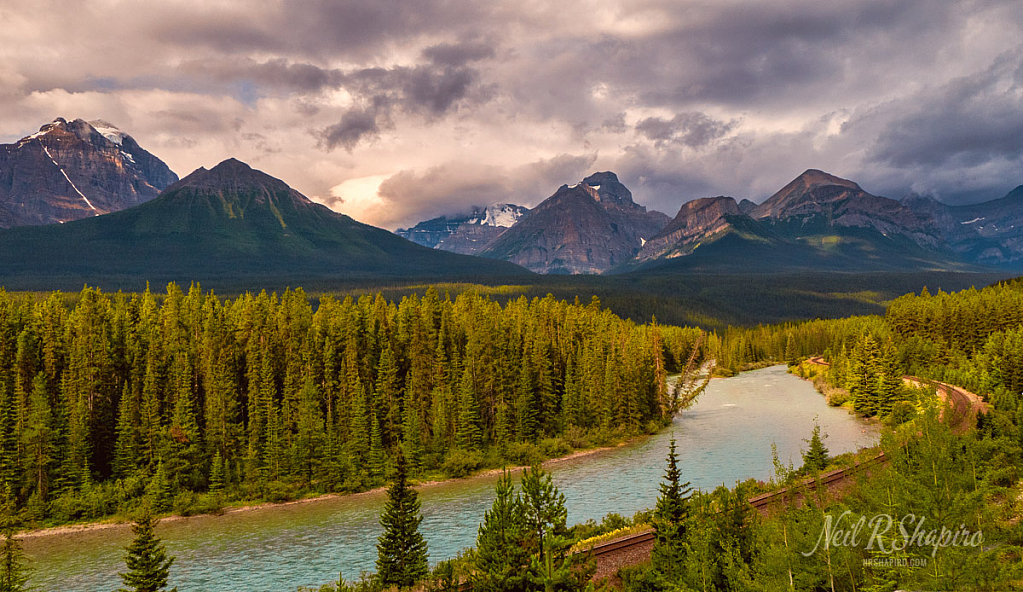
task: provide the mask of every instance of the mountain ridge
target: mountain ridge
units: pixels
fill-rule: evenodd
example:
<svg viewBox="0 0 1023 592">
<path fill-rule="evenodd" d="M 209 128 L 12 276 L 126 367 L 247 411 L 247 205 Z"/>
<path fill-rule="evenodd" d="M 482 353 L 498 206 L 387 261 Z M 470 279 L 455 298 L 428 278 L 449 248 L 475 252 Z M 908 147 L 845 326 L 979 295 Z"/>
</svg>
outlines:
<svg viewBox="0 0 1023 592">
<path fill-rule="evenodd" d="M 208 170 L 200 168 L 165 190 L 158 198 L 126 210 L 58 225 L 13 228 L 0 232 L 0 253 L 17 253 L 17 257 L 0 256 L 0 277 L 9 278 L 109 277 L 214 282 L 227 277 L 269 278 L 378 276 L 383 277 L 472 277 L 528 275 L 527 271 L 507 263 L 496 263 L 418 246 L 387 231 L 360 223 L 310 200 L 284 182 L 231 158 Z"/>
</svg>

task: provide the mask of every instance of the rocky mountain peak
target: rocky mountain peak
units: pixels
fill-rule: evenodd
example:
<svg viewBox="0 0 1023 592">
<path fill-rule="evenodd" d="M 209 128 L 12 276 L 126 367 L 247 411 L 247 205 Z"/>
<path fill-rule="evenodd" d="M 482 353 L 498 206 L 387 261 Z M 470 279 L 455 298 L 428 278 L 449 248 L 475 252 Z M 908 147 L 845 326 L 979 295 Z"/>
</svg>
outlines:
<svg viewBox="0 0 1023 592">
<path fill-rule="evenodd" d="M 633 200 L 633 196 L 627 187 L 621 183 L 615 173 L 608 171 L 597 172 L 583 179 L 582 183 L 594 189 L 600 202 L 604 203 L 642 207 L 637 205 Z"/>
<path fill-rule="evenodd" d="M 696 199 L 683 204 L 675 218 L 653 237 L 645 242 L 636 259 L 641 261 L 664 256 L 672 257 L 687 253 L 693 249 L 695 244 L 712 237 L 731 227 L 728 217 L 742 215 L 739 206 L 733 197 L 717 196 Z"/>
<path fill-rule="evenodd" d="M 846 199 L 870 196 L 855 183 L 816 169 L 808 169 L 749 213 L 753 218 L 784 218 L 822 212 L 826 204 L 832 204 Z"/>
<path fill-rule="evenodd" d="M 39 131 L 9 145 L 0 145 L 0 228 L 65 222 L 120 210 L 152 200 L 165 188 L 178 180 L 177 176 L 160 160 L 145 150 L 131 137 L 107 122 L 97 120 L 103 133 L 86 120 L 58 118 L 40 127 Z"/>
<path fill-rule="evenodd" d="M 294 190 L 283 181 L 256 169 L 241 161 L 234 158 L 228 158 L 210 169 L 201 167 L 167 189 L 168 192 L 186 187 L 198 190 L 214 191 L 225 196 L 249 195 L 255 198 L 257 203 L 264 201 L 273 194 L 288 194 L 295 202 L 312 204 L 313 202 L 300 193 Z"/>
</svg>

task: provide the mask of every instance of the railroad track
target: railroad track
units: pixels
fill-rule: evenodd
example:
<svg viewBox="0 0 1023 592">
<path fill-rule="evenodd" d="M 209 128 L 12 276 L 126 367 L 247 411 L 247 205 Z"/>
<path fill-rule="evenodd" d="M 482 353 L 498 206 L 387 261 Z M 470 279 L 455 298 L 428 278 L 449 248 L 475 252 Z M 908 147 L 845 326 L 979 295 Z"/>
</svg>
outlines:
<svg viewBox="0 0 1023 592">
<path fill-rule="evenodd" d="M 793 497 L 816 491 L 818 487 L 834 488 L 842 483 L 872 468 L 884 465 L 889 461 L 883 451 L 874 456 L 850 467 L 832 470 L 817 477 L 805 479 L 797 484 L 750 498 L 749 503 L 756 509 L 762 512 Z M 948 421 L 958 431 L 966 431 L 973 426 L 972 417 L 975 404 L 969 393 L 958 387 L 929 379 L 905 375 L 903 381 L 932 386 L 951 403 L 952 415 Z M 589 549 L 580 552 L 590 552 L 599 562 L 601 558 L 624 552 L 643 545 L 651 544 L 656 536 L 651 528 L 645 531 L 596 545 Z M 812 357 L 807 360 L 814 365 L 829 366 L 821 357 Z"/>
</svg>

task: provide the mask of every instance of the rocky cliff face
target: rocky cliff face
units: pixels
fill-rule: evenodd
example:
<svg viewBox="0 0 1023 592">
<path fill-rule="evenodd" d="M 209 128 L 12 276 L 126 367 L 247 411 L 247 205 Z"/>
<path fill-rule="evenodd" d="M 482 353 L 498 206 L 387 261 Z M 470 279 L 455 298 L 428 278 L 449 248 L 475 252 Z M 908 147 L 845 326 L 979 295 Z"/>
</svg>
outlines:
<svg viewBox="0 0 1023 592">
<path fill-rule="evenodd" d="M 35 133 L 12 144 L 0 145 L 0 228 L 65 222 L 112 212 L 135 206 L 155 198 L 162 190 L 178 180 L 177 176 L 160 160 L 139 146 L 135 140 L 106 122 L 100 121 L 87 122 L 80 119 L 69 122 L 59 117 Z"/>
<path fill-rule="evenodd" d="M 409 240 L 425 246 L 462 254 L 475 254 L 481 251 L 494 239 L 528 213 L 528 208 L 512 204 L 494 204 L 489 206 L 473 208 L 468 215 L 456 216 L 444 216 L 425 221 L 407 229 L 398 229 L 395 233 Z"/>
<path fill-rule="evenodd" d="M 642 247 L 646 239 L 655 235 L 670 219 L 660 212 L 648 212 L 646 208 L 633 202 L 631 193 L 612 172 L 601 172 L 588 177 L 578 184 L 562 187 L 490 244 L 480 255 L 514 262 L 535 272 L 569 274 L 600 273 L 631 260 Z"/>
<path fill-rule="evenodd" d="M 702 241 L 710 239 L 731 228 L 729 217 L 743 215 L 736 201 L 730 197 L 721 196 L 693 200 L 683 205 L 674 219 L 656 235 L 647 240 L 636 257 L 637 261 L 644 261 L 660 257 L 674 257 L 688 254 Z"/>
</svg>

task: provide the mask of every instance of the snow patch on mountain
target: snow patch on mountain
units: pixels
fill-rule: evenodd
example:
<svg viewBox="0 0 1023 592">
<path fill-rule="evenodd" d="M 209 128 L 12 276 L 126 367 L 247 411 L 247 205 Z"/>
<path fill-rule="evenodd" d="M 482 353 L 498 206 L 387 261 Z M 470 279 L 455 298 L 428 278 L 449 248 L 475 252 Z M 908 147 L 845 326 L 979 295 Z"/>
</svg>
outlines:
<svg viewBox="0 0 1023 592">
<path fill-rule="evenodd" d="M 88 122 L 95 130 L 112 142 L 118 145 L 121 145 L 126 134 L 117 128 L 112 124 L 103 120 L 93 120 Z"/>
<path fill-rule="evenodd" d="M 510 227 L 516 223 L 524 214 L 525 210 L 521 207 L 510 204 L 494 204 L 485 208 L 485 215 L 481 223 L 483 225 L 499 227 Z"/>
</svg>

